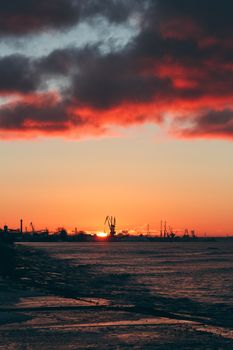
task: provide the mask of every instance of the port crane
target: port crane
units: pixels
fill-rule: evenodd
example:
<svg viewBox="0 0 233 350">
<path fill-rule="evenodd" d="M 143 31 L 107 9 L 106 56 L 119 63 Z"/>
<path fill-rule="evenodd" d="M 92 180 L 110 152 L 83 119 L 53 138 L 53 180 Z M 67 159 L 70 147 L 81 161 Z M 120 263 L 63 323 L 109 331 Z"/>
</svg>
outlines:
<svg viewBox="0 0 233 350">
<path fill-rule="evenodd" d="M 115 230 L 116 228 L 116 218 L 112 216 L 107 216 L 105 220 L 104 225 L 108 224 L 108 225 L 110 232 L 110 236 L 113 236 L 111 237 L 115 236 L 116 232 Z"/>
<path fill-rule="evenodd" d="M 32 231 L 33 235 L 35 232 L 35 228 L 32 222 L 30 222 L 30 224 Z"/>
<path fill-rule="evenodd" d="M 34 225 L 31 221 L 30 224 L 30 226 L 32 231 L 31 231 L 33 235 L 38 234 L 44 234 L 48 235 L 49 233 L 48 229 L 47 228 L 43 230 L 36 230 Z"/>
</svg>

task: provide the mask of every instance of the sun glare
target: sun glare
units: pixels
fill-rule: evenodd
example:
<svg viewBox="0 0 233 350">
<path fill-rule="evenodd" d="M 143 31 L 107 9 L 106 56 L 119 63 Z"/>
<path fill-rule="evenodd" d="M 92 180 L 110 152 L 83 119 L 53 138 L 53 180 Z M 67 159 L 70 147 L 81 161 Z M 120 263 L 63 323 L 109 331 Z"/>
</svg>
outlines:
<svg viewBox="0 0 233 350">
<path fill-rule="evenodd" d="M 105 238 L 109 235 L 107 233 L 103 232 L 97 232 L 97 236 L 101 238 Z"/>
</svg>

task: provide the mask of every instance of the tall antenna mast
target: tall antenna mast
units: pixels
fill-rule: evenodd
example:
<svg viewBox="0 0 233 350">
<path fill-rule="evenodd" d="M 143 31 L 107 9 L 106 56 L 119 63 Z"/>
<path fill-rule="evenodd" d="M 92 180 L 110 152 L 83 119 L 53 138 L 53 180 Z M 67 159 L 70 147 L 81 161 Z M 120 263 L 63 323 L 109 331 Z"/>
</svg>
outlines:
<svg viewBox="0 0 233 350">
<path fill-rule="evenodd" d="M 163 235 L 163 222 L 161 219 L 160 226 L 160 237 L 164 236 Z"/>
</svg>

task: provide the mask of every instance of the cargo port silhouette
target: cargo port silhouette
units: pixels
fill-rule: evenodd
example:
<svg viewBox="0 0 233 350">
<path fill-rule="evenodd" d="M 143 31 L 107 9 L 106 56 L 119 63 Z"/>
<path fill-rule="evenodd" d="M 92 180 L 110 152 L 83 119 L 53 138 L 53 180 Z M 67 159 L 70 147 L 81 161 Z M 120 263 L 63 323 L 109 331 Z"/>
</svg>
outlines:
<svg viewBox="0 0 233 350">
<path fill-rule="evenodd" d="M 160 242 L 183 241 L 191 242 L 204 239 L 206 240 L 213 239 L 212 237 L 202 236 L 197 236 L 195 230 L 189 230 L 186 228 L 180 232 L 174 231 L 172 227 L 167 225 L 167 221 L 160 221 L 160 230 L 150 232 L 150 225 L 148 224 L 144 232 L 137 232 L 136 234 L 132 234 L 127 230 L 117 231 L 116 227 L 117 221 L 115 216 L 106 216 L 104 223 L 104 232 L 99 235 L 95 232 L 86 232 L 75 228 L 70 234 L 64 227 L 60 227 L 53 231 L 49 231 L 47 228 L 38 230 L 31 221 L 28 226 L 24 226 L 24 222 L 22 218 L 19 223 L 19 228 L 9 228 L 6 224 L 0 230 L 0 240 L 20 242 L 22 241 L 31 242 L 68 241 L 68 242 L 77 241 L 91 242 L 106 241 L 156 241 Z"/>
</svg>

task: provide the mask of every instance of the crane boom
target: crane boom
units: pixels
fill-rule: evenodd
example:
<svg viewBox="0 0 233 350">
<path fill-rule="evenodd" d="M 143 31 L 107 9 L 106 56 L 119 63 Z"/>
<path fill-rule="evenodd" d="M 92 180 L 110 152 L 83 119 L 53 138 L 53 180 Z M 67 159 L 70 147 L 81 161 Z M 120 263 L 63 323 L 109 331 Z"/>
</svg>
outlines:
<svg viewBox="0 0 233 350">
<path fill-rule="evenodd" d="M 35 231 L 35 229 L 33 223 L 31 221 L 30 225 L 32 229 L 33 234 Z"/>
<path fill-rule="evenodd" d="M 112 236 L 113 237 L 116 233 L 115 229 L 116 227 L 116 218 L 112 216 L 106 216 L 105 223 L 104 221 L 105 226 L 107 223 L 110 231 L 110 236 Z"/>
</svg>

